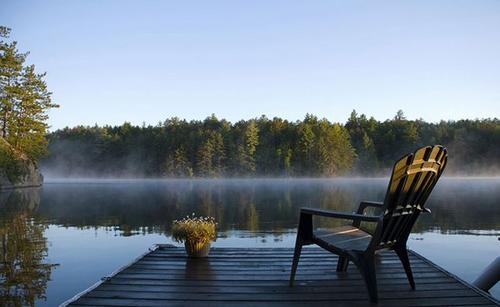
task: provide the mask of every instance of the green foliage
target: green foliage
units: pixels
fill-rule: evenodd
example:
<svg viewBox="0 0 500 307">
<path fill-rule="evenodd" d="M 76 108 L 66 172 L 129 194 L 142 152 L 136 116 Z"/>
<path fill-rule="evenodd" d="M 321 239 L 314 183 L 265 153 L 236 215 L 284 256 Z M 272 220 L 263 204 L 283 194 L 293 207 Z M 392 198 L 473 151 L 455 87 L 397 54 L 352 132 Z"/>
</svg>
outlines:
<svg viewBox="0 0 500 307">
<path fill-rule="evenodd" d="M 351 169 L 355 157 L 355 153 L 350 141 L 350 137 L 347 130 L 339 124 L 331 123 L 325 119 L 320 120 L 316 117 L 308 114 L 302 123 L 298 124 L 298 146 L 301 174 L 313 176 L 334 176 L 346 173 Z"/>
<path fill-rule="evenodd" d="M 165 168 L 164 175 L 168 177 L 193 177 L 193 170 L 189 162 L 186 157 L 186 153 L 184 147 L 180 147 L 175 150 L 174 155 L 167 158 L 165 162 Z"/>
<path fill-rule="evenodd" d="M 478 120 L 442 121 L 438 123 L 427 123 L 422 120 L 408 121 L 400 109 L 394 119 L 380 122 L 372 118 L 367 119 L 365 115 L 359 116 L 354 110 L 346 124 L 350 135 L 352 144 L 358 156 L 355 162 L 354 170 L 363 174 L 372 174 L 392 167 L 394 162 L 403 155 L 421 146 L 436 144 L 444 145 L 449 150 L 450 154 L 446 173 L 463 175 L 476 174 L 496 174 L 500 166 L 499 146 L 500 142 L 500 120 L 496 118 Z"/>
<path fill-rule="evenodd" d="M 16 151 L 24 153 L 29 158 L 35 161 L 46 154 L 47 142 L 45 137 L 47 130 L 46 122 L 48 118 L 47 111 L 58 106 L 51 102 L 51 95 L 44 80 L 45 74 L 37 74 L 34 65 L 24 65 L 28 53 L 20 53 L 17 49 L 17 43 L 4 41 L 9 35 L 10 29 L 0 26 L 0 37 L 4 39 L 0 40 L 0 137 L 12 145 Z"/>
<path fill-rule="evenodd" d="M 270 120 L 264 117 L 239 122 L 232 124 L 213 115 L 202 121 L 188 121 L 172 118 L 156 126 L 133 126 L 128 123 L 115 127 L 78 127 L 59 130 L 49 135 L 49 147 L 51 154 L 43 162 L 45 168 L 64 176 L 120 176 L 179 177 L 264 176 L 333 176 L 348 173 L 354 161 L 355 153 L 350 143 L 348 131 L 340 124 L 330 123 L 327 119 L 319 120 L 309 115 L 304 121 L 290 122 L 276 118 Z M 309 136 L 303 137 L 303 129 L 308 129 Z M 303 138 L 310 138 L 308 144 Z"/>
<path fill-rule="evenodd" d="M 11 146 L 7 143 L 0 139 L 0 172 L 3 172 L 3 175 L 7 177 L 8 180 L 12 183 L 17 183 L 24 174 L 24 173 L 19 160 L 19 156 Z"/>
<path fill-rule="evenodd" d="M 380 124 L 373 118 L 368 120 L 365 115 L 358 116 L 358 115 L 354 109 L 345 126 L 349 133 L 351 138 L 351 143 L 357 154 L 354 164 L 354 171 L 361 174 L 366 174 L 378 167 L 378 160 L 374 141 L 372 137 L 375 133 L 376 129 Z"/>
<path fill-rule="evenodd" d="M 235 124 L 235 131 L 236 155 L 233 160 L 233 170 L 235 174 L 246 175 L 251 175 L 255 174 L 256 168 L 255 155 L 259 137 L 258 134 L 260 132 L 254 119 L 247 122 L 241 121 Z"/>
<path fill-rule="evenodd" d="M 208 131 L 203 139 L 205 139 L 199 148 L 197 152 L 197 171 L 199 175 L 207 177 L 218 177 L 224 173 L 224 163 L 225 159 L 224 142 L 222 136 L 219 132 Z"/>
<path fill-rule="evenodd" d="M 288 175 L 292 173 L 292 162 L 293 152 L 291 148 L 296 139 L 296 130 L 294 125 L 287 121 L 276 117 L 271 120 L 268 119 L 264 116 L 263 116 L 257 120 L 258 134 L 258 142 L 255 153 L 256 173 L 268 175 Z"/>
<path fill-rule="evenodd" d="M 500 142 L 500 123 L 499 119 L 468 120 L 434 123 L 406 120 L 402 111 L 393 119 L 381 122 L 353 112 L 345 125 L 334 123 L 308 114 L 303 121 L 291 122 L 277 118 L 269 119 L 265 117 L 238 122 L 233 124 L 223 119 L 219 120 L 213 115 L 202 121 L 188 121 L 172 118 L 156 126 L 134 126 L 128 123 L 118 126 L 64 128 L 49 134 L 49 147 L 51 154 L 42 162 L 46 168 L 64 176 L 110 176 L 183 177 L 260 176 L 336 176 L 348 174 L 386 175 L 394 162 L 403 155 L 423 145 L 442 144 L 452 152 L 446 174 L 472 174 L 484 171 L 497 171 L 500 164 L 499 146 Z"/>
</svg>

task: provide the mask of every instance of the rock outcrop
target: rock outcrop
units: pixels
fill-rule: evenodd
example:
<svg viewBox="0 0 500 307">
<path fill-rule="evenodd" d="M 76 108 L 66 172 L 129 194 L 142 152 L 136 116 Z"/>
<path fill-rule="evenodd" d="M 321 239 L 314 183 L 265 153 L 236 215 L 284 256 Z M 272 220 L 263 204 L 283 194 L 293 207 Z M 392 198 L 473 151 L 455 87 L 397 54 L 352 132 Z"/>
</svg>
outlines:
<svg viewBox="0 0 500 307">
<path fill-rule="evenodd" d="M 36 163 L 23 154 L 15 151 L 3 138 L 0 138 L 0 190 L 25 187 L 37 187 L 42 185 L 43 181 L 43 177 Z"/>
</svg>

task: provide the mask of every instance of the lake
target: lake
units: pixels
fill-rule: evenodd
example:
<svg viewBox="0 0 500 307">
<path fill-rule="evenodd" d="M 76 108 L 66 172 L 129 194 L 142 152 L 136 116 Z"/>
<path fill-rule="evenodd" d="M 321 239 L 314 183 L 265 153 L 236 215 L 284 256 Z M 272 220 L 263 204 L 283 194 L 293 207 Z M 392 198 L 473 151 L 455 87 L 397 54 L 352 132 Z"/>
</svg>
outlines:
<svg viewBox="0 0 500 307">
<path fill-rule="evenodd" d="M 156 243 L 170 243 L 179 245 L 168 236 L 172 220 L 192 214 L 214 216 L 218 223 L 218 240 L 212 244 L 217 247 L 294 247 L 299 208 L 304 206 L 325 208 L 353 212 L 361 200 L 383 200 L 388 179 L 244 179 L 191 180 L 48 180 L 42 188 L 0 192 L 0 256 L 4 257 L 0 269 L 0 301 L 15 304 L 35 304 L 39 306 L 55 306 L 92 285 L 102 277 L 131 261 Z M 467 281 L 473 281 L 483 269 L 500 254 L 500 178 L 442 178 L 427 203 L 433 214 L 421 215 L 408 242 L 409 247 Z M 340 225 L 338 220 L 321 218 L 314 226 L 327 228 Z M 500 298 L 500 284 L 491 291 L 495 297 Z"/>
</svg>

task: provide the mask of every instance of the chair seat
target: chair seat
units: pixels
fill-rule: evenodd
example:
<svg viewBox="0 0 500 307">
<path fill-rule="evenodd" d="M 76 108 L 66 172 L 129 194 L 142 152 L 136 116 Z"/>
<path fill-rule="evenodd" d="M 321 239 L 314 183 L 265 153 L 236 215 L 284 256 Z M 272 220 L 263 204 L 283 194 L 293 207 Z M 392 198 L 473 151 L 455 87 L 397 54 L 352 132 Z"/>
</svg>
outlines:
<svg viewBox="0 0 500 307">
<path fill-rule="evenodd" d="M 372 238 L 370 234 L 358 228 L 351 226 L 343 226 L 325 230 L 318 230 L 313 232 L 313 240 L 318 241 L 318 240 L 330 247 L 334 247 L 338 249 L 351 250 L 357 250 L 362 251 L 366 250 Z"/>
</svg>

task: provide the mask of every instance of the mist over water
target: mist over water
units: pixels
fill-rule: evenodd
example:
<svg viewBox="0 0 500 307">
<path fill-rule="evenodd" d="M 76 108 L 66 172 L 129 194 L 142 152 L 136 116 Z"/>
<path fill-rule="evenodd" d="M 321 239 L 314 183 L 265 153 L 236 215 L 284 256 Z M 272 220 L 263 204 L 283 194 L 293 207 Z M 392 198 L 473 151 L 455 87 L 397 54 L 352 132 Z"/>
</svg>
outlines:
<svg viewBox="0 0 500 307">
<path fill-rule="evenodd" d="M 18 243 L 26 245 L 22 252 L 32 251 L 22 259 L 34 259 L 28 264 L 41 274 L 33 274 L 32 284 L 37 286 L 41 296 L 34 298 L 38 305 L 54 306 L 86 288 L 102 277 L 141 254 L 154 243 L 176 243 L 169 237 L 171 221 L 190 214 L 214 216 L 219 224 L 217 240 L 213 246 L 264 247 L 293 247 L 300 207 L 315 207 L 350 212 L 354 211 L 361 200 L 383 201 L 389 178 L 281 179 L 107 179 L 63 179 L 47 178 L 43 188 L 0 192 L 0 233 L 24 232 L 24 236 L 32 239 Z M 408 243 L 410 247 L 468 281 L 472 281 L 488 263 L 500 254 L 500 208 L 498 204 L 500 197 L 500 178 L 444 178 L 440 180 L 427 204 L 433 214 L 420 216 Z M 342 225 L 345 221 L 321 218 L 315 221 L 315 227 L 327 228 Z M 491 293 L 499 297 L 498 285 Z"/>
<path fill-rule="evenodd" d="M 267 179 L 262 179 L 123 179 L 48 179 L 42 193 L 42 201 L 54 209 L 69 207 L 75 212 L 64 222 L 79 226 L 77 218 L 85 215 L 90 206 L 93 210 L 99 210 L 101 218 L 105 219 L 112 211 L 122 209 L 124 215 L 132 211 L 131 215 L 138 219 L 143 218 L 144 222 L 127 219 L 127 226 L 163 225 L 174 219 L 193 213 L 214 216 L 223 229 L 230 228 L 245 230 L 249 224 L 253 224 L 252 228 L 261 230 L 272 226 L 284 229 L 296 227 L 298 208 L 306 206 L 353 212 L 361 200 L 373 200 L 382 201 L 385 194 L 388 178 L 357 179 L 347 178 L 323 179 Z M 469 229 L 496 230 L 500 225 L 494 214 L 498 209 L 497 201 L 500 197 L 500 178 L 490 178 L 444 177 L 437 185 L 427 204 L 433 211 L 432 218 L 423 215 L 416 227 L 422 230 L 438 229 L 444 231 L 465 231 Z M 154 212 L 155 219 L 143 217 Z M 116 220 L 120 224 L 126 221 Z"/>
</svg>

